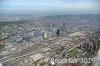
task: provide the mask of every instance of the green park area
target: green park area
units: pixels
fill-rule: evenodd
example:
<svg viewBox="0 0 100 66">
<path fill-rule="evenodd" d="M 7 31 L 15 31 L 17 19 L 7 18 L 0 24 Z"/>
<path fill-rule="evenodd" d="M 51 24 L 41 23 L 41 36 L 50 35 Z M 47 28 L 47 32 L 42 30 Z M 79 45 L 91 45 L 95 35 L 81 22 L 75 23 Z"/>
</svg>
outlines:
<svg viewBox="0 0 100 66">
<path fill-rule="evenodd" d="M 73 57 L 77 55 L 78 52 L 74 49 L 70 51 L 69 50 L 68 55 L 69 57 Z"/>
<path fill-rule="evenodd" d="M 0 45 L 0 51 L 3 47 L 4 49 L 4 45 Z"/>
</svg>

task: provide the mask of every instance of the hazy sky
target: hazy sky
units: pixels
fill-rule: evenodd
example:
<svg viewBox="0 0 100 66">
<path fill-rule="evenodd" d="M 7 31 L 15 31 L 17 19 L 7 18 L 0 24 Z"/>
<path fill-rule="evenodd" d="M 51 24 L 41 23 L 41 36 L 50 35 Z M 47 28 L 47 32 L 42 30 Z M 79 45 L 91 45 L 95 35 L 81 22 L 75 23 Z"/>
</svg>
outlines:
<svg viewBox="0 0 100 66">
<path fill-rule="evenodd" d="M 0 0 L 0 9 L 1 13 L 33 13 L 37 14 L 46 13 L 44 14 L 49 13 L 59 13 L 74 14 L 86 14 L 84 13 L 89 14 L 91 14 L 100 13 L 99 0 Z"/>
</svg>

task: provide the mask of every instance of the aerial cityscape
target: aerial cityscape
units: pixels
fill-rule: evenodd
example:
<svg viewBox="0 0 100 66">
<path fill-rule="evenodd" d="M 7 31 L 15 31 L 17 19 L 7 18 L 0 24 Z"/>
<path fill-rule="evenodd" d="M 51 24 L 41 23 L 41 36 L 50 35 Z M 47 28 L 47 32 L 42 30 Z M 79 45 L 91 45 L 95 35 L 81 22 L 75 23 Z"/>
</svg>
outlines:
<svg viewBox="0 0 100 66">
<path fill-rule="evenodd" d="M 56 7 L 56 12 L 55 9 L 51 11 L 51 9 L 45 10 L 43 11 L 41 8 L 44 8 L 48 7 L 52 8 L 58 4 L 53 4 L 53 6 L 49 5 L 54 1 L 50 0 L 52 1 L 47 1 L 50 2 L 48 6 L 47 7 L 47 2 L 46 0 L 35 1 L 33 2 L 40 3 L 40 6 L 32 5 L 31 1 L 29 0 L 28 2 L 27 0 L 23 1 L 24 0 L 20 1 L 15 0 L 16 3 L 14 4 L 13 5 L 14 1 L 12 0 L 8 0 L 7 2 L 2 0 L 0 4 L 1 5 L 2 5 L 0 9 L 2 9 L 0 15 L 0 66 L 100 66 L 100 21 L 100 17 L 99 10 L 96 4 L 95 3 L 96 6 L 96 10 L 93 10 L 95 7 L 93 6 L 93 9 L 89 6 L 91 8 L 89 11 L 87 7 L 83 14 L 83 11 L 76 10 L 74 13 L 74 11 L 70 12 L 69 9 L 66 15 L 66 12 L 61 9 L 61 11 L 60 12 L 58 8 L 63 5 Z M 24 9 L 25 11 L 26 3 L 27 2 L 29 8 L 29 2 L 31 7 L 32 6 L 37 6 L 32 8 L 35 8 L 30 10 L 30 11 L 36 9 L 36 8 L 40 8 L 40 9 L 39 11 L 32 14 L 32 12 L 23 11 L 25 13 L 21 14 Z M 71 1 L 64 0 L 64 3 L 63 2 L 59 0 L 54 0 L 59 4 L 63 4 L 65 3 L 65 1 L 69 2 Z M 78 4 L 81 2 L 78 0 L 76 0 L 77 2 Z M 94 1 L 98 2 L 95 0 L 92 0 L 92 2 L 92 6 Z M 71 9 L 75 8 L 80 5 L 77 5 L 76 6 Z M 78 9 L 83 7 L 84 8 L 85 6 L 79 7 L 78 8 Z M 75 4 L 76 2 L 72 2 L 69 4 L 73 3 Z M 19 4 L 15 4 L 19 2 L 21 3 Z M 18 9 L 20 11 L 18 11 L 14 9 Z M 23 7 L 23 4 L 24 4 L 25 7 Z M 67 6 L 69 5 L 64 5 L 63 6 Z M 91 2 L 90 0 L 87 1 L 90 2 Z M 22 6 L 23 8 L 21 11 Z M 38 12 L 42 11 L 41 13 Z M 92 10 L 91 13 L 90 10 Z M 39 9 L 35 10 L 36 11 Z M 74 0 L 70 0 L 72 1 Z M 44 3 L 44 7 L 43 5 Z"/>
</svg>

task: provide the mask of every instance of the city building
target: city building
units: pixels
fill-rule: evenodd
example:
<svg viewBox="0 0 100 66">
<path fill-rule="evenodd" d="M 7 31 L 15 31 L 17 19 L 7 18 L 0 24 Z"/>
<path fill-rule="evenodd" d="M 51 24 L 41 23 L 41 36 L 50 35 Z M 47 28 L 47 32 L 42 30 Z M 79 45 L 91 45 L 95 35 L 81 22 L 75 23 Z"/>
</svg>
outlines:
<svg viewBox="0 0 100 66">
<path fill-rule="evenodd" d="M 56 31 L 56 35 L 57 37 L 60 36 L 60 30 L 58 28 Z"/>
</svg>

